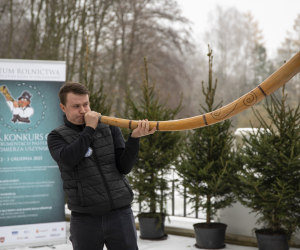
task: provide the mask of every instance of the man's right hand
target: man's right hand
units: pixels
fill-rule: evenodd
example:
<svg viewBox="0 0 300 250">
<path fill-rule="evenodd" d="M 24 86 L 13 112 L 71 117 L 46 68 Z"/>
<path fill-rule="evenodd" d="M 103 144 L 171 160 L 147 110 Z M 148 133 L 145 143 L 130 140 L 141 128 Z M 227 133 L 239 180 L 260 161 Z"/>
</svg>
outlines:
<svg viewBox="0 0 300 250">
<path fill-rule="evenodd" d="M 85 115 L 84 117 L 86 125 L 87 126 L 89 126 L 95 129 L 97 126 L 99 121 L 99 117 L 102 115 L 100 113 L 93 111 L 88 111 Z"/>
</svg>

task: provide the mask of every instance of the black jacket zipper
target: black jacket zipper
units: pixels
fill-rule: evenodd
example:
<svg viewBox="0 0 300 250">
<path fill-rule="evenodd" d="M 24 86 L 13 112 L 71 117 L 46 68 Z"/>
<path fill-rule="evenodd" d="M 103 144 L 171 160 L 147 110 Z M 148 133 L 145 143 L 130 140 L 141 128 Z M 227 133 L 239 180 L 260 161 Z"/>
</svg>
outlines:
<svg viewBox="0 0 300 250">
<path fill-rule="evenodd" d="M 113 202 L 110 191 L 109 190 L 108 185 L 106 181 L 102 171 L 99 164 L 97 157 L 95 153 L 94 148 L 91 143 L 91 147 L 93 151 L 93 153 L 92 153 L 94 157 L 99 171 L 101 176 L 106 189 L 107 193 L 109 197 L 111 206 L 111 210 L 113 210 L 114 209 Z"/>
<path fill-rule="evenodd" d="M 122 179 L 127 188 L 132 196 L 133 196 L 133 191 L 131 189 L 124 176 L 122 174 Z"/>
</svg>

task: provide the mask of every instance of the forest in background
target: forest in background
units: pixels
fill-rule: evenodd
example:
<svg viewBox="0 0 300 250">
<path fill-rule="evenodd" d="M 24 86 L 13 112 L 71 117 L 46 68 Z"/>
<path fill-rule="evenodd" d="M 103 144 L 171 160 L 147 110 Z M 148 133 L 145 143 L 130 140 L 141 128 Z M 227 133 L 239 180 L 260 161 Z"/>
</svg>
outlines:
<svg viewBox="0 0 300 250">
<path fill-rule="evenodd" d="M 169 98 L 167 105 L 172 108 L 177 106 L 183 93 L 183 108 L 177 118 L 199 115 L 199 103 L 205 102 L 201 89 L 201 81 L 208 82 L 207 48 L 200 46 L 200 41 L 195 41 L 192 37 L 192 24 L 182 13 L 176 0 L 79 0 L 69 1 L 47 0 L 9 0 L 0 2 L 0 58 L 67 61 L 67 80 L 72 81 L 84 82 L 85 60 L 87 41 L 89 49 L 89 69 L 92 73 L 90 80 L 98 89 L 103 78 L 104 90 L 108 95 L 108 100 L 113 99 L 113 115 L 117 115 L 115 111 L 124 108 L 124 97 L 129 89 L 130 93 L 138 99 L 141 94 L 141 67 L 143 67 L 143 58 L 147 57 L 150 80 L 154 80 L 163 100 Z M 300 49 L 300 13 L 296 19 L 292 32 L 288 33 L 275 58 L 269 58 L 263 42 L 263 34 L 251 13 L 243 13 L 234 8 L 223 8 L 218 6 L 211 14 L 201 42 L 209 44 L 213 51 L 213 79 L 217 78 L 218 86 L 216 94 L 216 102 L 223 100 L 224 106 L 257 86 Z M 299 98 L 300 78 L 299 74 L 287 84 L 286 89 L 291 105 L 297 105 Z M 256 121 L 252 111 L 248 110 L 233 118 L 234 127 L 250 127 L 249 119 L 256 126 Z M 261 110 L 261 104 L 254 107 Z"/>
</svg>

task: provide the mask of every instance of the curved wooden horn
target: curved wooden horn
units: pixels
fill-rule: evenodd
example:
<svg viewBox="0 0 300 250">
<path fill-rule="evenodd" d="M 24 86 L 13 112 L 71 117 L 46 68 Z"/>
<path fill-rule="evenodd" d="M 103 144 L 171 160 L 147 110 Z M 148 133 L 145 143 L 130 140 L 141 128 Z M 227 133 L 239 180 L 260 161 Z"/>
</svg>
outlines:
<svg viewBox="0 0 300 250">
<path fill-rule="evenodd" d="M 166 121 L 149 121 L 149 127 L 150 131 L 154 127 L 160 131 L 178 131 L 198 128 L 210 125 L 227 119 L 247 109 L 256 104 L 285 84 L 300 71 L 300 51 L 287 62 L 257 87 L 243 96 L 229 104 L 215 111 L 205 114 L 185 119 Z M 138 121 L 105 116 L 100 116 L 99 121 L 102 123 L 119 127 L 133 129 L 137 127 Z"/>
</svg>

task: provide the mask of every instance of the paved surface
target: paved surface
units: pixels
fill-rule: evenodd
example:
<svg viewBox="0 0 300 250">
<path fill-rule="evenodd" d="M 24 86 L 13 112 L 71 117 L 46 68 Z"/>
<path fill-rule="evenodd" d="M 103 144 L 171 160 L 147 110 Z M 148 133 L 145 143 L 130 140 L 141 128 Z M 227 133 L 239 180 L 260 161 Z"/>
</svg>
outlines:
<svg viewBox="0 0 300 250">
<path fill-rule="evenodd" d="M 179 236 L 169 235 L 167 240 L 161 241 L 151 241 L 138 239 L 138 242 L 139 250 L 170 250 L 199 249 L 194 246 L 195 242 L 195 239 L 193 238 Z M 51 246 L 39 247 L 31 248 L 27 247 L 21 248 L 16 248 L 16 250 L 48 250 L 52 249 L 61 250 L 73 250 L 72 246 L 70 241 L 68 240 L 67 244 Z M 249 247 L 245 247 L 233 245 L 227 245 L 225 250 L 257 250 L 257 248 Z M 103 250 L 107 250 L 106 246 Z M 69 236 L 69 232 L 67 232 L 68 237 Z M 139 236 L 139 232 L 138 230 L 138 234 Z"/>
<path fill-rule="evenodd" d="M 169 235 L 167 240 L 161 241 L 154 241 L 142 240 L 138 238 L 138 245 L 140 250 L 175 250 L 194 249 L 198 249 L 194 246 L 195 244 L 195 238 L 185 237 L 179 236 Z M 31 248 L 27 247 L 19 248 L 15 248 L 15 250 L 48 250 L 52 249 L 61 250 L 73 250 L 72 246 L 70 241 L 68 239 L 67 244 L 65 244 L 52 246 L 48 246 Z M 228 245 L 226 246 L 226 250 L 257 250 L 257 248 L 249 247 L 245 247 L 233 245 Z M 67 223 L 67 235 L 69 239 L 69 223 Z M 107 250 L 106 246 L 103 250 Z M 139 231 L 137 231 L 137 232 L 139 236 Z"/>
<path fill-rule="evenodd" d="M 167 239 L 162 241 L 156 241 L 142 240 L 138 238 L 138 242 L 139 250 L 174 250 L 195 249 L 199 249 L 194 246 L 196 242 L 195 238 L 179 236 L 169 235 Z M 187 228 L 191 229 L 193 224 L 203 221 L 201 219 L 178 217 L 174 217 L 170 216 L 171 222 L 166 219 L 165 224 L 167 226 L 171 226 L 176 227 Z M 65 244 L 52 246 L 36 247 L 32 248 L 26 247 L 19 247 L 14 250 L 48 250 L 52 249 L 61 250 L 73 250 L 71 243 L 68 238 L 70 234 L 69 229 L 71 223 L 67 222 L 67 243 Z M 251 247 L 247 247 L 235 245 L 227 244 L 225 250 L 256 250 L 259 248 Z M 290 250 L 298 250 L 300 249 L 294 248 L 290 248 Z M 140 233 L 141 232 L 137 231 L 138 237 Z M 105 246 L 103 250 L 108 250 Z"/>
</svg>

